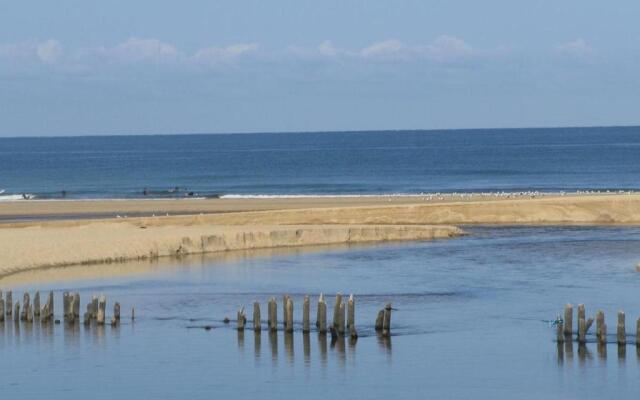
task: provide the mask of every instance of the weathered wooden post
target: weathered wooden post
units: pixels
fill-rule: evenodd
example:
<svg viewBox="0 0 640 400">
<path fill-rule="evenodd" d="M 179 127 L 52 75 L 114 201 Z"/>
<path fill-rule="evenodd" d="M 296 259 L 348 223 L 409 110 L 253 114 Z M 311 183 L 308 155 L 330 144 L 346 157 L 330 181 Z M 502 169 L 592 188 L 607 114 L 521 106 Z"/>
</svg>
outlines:
<svg viewBox="0 0 640 400">
<path fill-rule="evenodd" d="M 310 331 L 310 299 L 308 295 L 304 295 L 303 306 L 303 321 L 302 325 L 303 325 L 302 329 L 303 333 L 309 333 Z"/>
<path fill-rule="evenodd" d="M 277 331 L 277 306 L 276 299 L 273 297 L 269 300 L 268 305 L 268 327 L 271 332 Z"/>
<path fill-rule="evenodd" d="M 346 308 L 344 303 L 340 303 L 339 313 L 338 326 L 337 331 L 340 336 L 344 336 L 345 332 L 345 316 Z"/>
<path fill-rule="evenodd" d="M 352 325 L 355 325 L 355 300 L 353 295 L 352 293 L 349 297 L 347 304 L 347 327 L 350 331 Z"/>
<path fill-rule="evenodd" d="M 47 316 L 49 320 L 53 320 L 54 318 L 54 295 L 53 291 L 50 291 L 47 303 L 48 309 L 48 314 Z"/>
<path fill-rule="evenodd" d="M 596 313 L 596 335 L 599 343 L 606 343 L 606 329 L 604 312 L 602 310 L 598 310 Z"/>
<path fill-rule="evenodd" d="M 282 306 L 283 316 L 283 327 L 286 331 L 287 313 L 287 302 L 289 298 L 289 296 L 287 295 L 283 295 L 283 302 Z"/>
<path fill-rule="evenodd" d="M 256 301 L 253 305 L 253 327 L 255 332 L 260 332 L 261 330 L 261 320 L 260 303 Z"/>
<path fill-rule="evenodd" d="M 12 296 L 12 292 L 13 291 L 9 290 L 6 295 L 5 305 L 6 315 L 11 317 L 13 308 Z"/>
<path fill-rule="evenodd" d="M 237 315 L 237 330 L 242 332 L 245 328 L 246 318 L 244 308 L 243 306 L 242 308 L 238 310 Z"/>
<path fill-rule="evenodd" d="M 385 336 L 390 336 L 391 317 L 392 307 L 391 303 L 387 303 L 384 310 L 384 315 L 383 326 L 382 335 Z"/>
<path fill-rule="evenodd" d="M 340 305 L 342 304 L 342 295 L 341 293 L 337 293 L 335 299 L 333 315 L 333 321 L 332 326 L 337 329 L 338 328 L 339 320 Z"/>
<path fill-rule="evenodd" d="M 564 331 L 565 335 L 571 336 L 573 332 L 573 307 L 570 303 L 565 305 L 564 314 Z"/>
<path fill-rule="evenodd" d="M 318 332 L 324 336 L 327 332 L 327 308 L 326 303 L 322 294 L 321 294 L 318 301 L 317 320 L 317 324 Z"/>
<path fill-rule="evenodd" d="M 558 315 L 556 321 L 556 339 L 557 343 L 563 343 L 565 339 L 564 334 L 564 325 L 562 320 L 559 314 Z"/>
<path fill-rule="evenodd" d="M 99 306 L 99 301 L 98 296 L 94 295 L 92 295 L 91 302 L 91 319 L 97 319 L 97 314 Z"/>
<path fill-rule="evenodd" d="M 72 307 L 73 318 L 75 322 L 75 320 L 79 320 L 80 316 L 80 295 L 77 291 L 73 294 Z"/>
<path fill-rule="evenodd" d="M 636 328 L 636 345 L 639 349 L 640 347 L 640 318 L 637 319 Z"/>
<path fill-rule="evenodd" d="M 69 292 L 64 291 L 66 292 L 63 292 L 63 317 L 65 321 L 70 319 L 70 314 L 70 297 Z"/>
<path fill-rule="evenodd" d="M 578 320 L 578 333 L 577 338 L 579 343 L 586 343 L 586 325 L 585 312 L 585 308 L 584 304 L 578 304 L 577 314 Z"/>
<path fill-rule="evenodd" d="M 5 301 L 0 294 L 0 323 L 3 323 L 5 319 Z"/>
<path fill-rule="evenodd" d="M 104 325 L 105 323 L 106 311 L 106 298 L 103 294 L 99 297 L 98 304 L 98 309 L 97 316 L 96 320 L 98 325 Z"/>
<path fill-rule="evenodd" d="M 112 318 L 111 323 L 112 326 L 117 326 L 120 322 L 120 316 L 121 308 L 119 302 L 115 302 L 114 305 L 114 309 Z"/>
<path fill-rule="evenodd" d="M 88 302 L 86 306 L 86 311 L 83 316 L 83 322 L 85 326 L 89 326 L 91 323 L 93 311 L 92 313 L 92 303 L 90 302 Z"/>
<path fill-rule="evenodd" d="M 41 311 L 40 306 L 40 292 L 36 291 L 34 295 L 33 304 L 33 313 L 34 317 L 39 318 L 40 316 Z"/>
<path fill-rule="evenodd" d="M 68 309 L 67 315 L 68 313 L 67 321 L 70 323 L 75 323 L 75 312 L 74 312 L 76 300 L 75 296 L 72 294 L 68 294 L 70 295 L 67 297 Z"/>
<path fill-rule="evenodd" d="M 20 320 L 23 321 L 27 321 L 27 315 L 29 311 L 30 300 L 30 296 L 28 292 L 23 294 L 23 299 L 22 312 L 20 316 Z"/>
<path fill-rule="evenodd" d="M 622 310 L 618 312 L 617 327 L 617 341 L 618 345 L 626 345 L 626 339 L 625 318 L 625 314 Z"/>
<path fill-rule="evenodd" d="M 19 301 L 14 304 L 14 309 L 13 314 L 14 322 L 18 323 L 19 322 L 20 314 L 20 305 Z"/>
<path fill-rule="evenodd" d="M 375 330 L 378 331 L 382 331 L 383 327 L 384 317 L 384 309 L 383 309 L 378 312 L 375 323 Z"/>
<path fill-rule="evenodd" d="M 293 301 L 291 298 L 287 296 L 286 312 L 285 327 L 285 331 L 289 333 L 294 331 L 293 330 L 293 318 L 294 306 Z"/>
<path fill-rule="evenodd" d="M 357 339 L 358 336 L 357 331 L 355 325 L 355 300 L 353 294 L 349 297 L 348 304 L 348 318 L 347 316 L 348 326 L 349 332 L 351 339 Z"/>
</svg>

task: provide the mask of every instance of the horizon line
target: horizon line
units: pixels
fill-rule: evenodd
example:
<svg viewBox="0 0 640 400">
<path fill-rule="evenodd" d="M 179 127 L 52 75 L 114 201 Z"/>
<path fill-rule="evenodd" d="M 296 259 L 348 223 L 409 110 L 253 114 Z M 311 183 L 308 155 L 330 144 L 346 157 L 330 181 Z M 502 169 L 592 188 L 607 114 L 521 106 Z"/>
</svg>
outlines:
<svg viewBox="0 0 640 400">
<path fill-rule="evenodd" d="M 170 133 L 116 133 L 80 134 L 44 135 L 4 136 L 0 135 L 0 139 L 74 138 L 99 137 L 125 137 L 148 136 L 207 136 L 218 135 L 222 136 L 237 135 L 259 135 L 263 134 L 267 135 L 282 134 L 333 134 L 337 133 L 350 134 L 377 133 L 391 133 L 440 132 L 483 131 L 510 130 L 515 131 L 538 130 L 579 129 L 636 128 L 640 128 L 640 124 L 636 125 L 603 125 L 581 126 L 572 125 L 562 126 L 548 126 L 514 127 L 474 128 L 425 128 L 383 129 L 378 129 L 372 130 L 364 129 L 342 130 L 311 130 L 307 131 L 301 130 L 265 131 L 211 132 L 192 132 Z"/>
</svg>

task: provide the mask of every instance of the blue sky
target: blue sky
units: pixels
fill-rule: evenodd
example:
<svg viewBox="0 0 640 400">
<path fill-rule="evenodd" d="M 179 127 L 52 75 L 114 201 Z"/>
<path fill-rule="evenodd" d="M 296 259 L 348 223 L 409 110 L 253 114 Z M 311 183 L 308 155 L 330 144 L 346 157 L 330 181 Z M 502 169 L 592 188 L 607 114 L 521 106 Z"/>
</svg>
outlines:
<svg viewBox="0 0 640 400">
<path fill-rule="evenodd" d="M 347 130 L 617 125 L 637 124 L 640 99 L 640 2 L 623 0 L 609 3 L 589 0 L 538 1 L 493 0 L 243 1 L 54 1 L 0 1 L 0 136 Z"/>
</svg>

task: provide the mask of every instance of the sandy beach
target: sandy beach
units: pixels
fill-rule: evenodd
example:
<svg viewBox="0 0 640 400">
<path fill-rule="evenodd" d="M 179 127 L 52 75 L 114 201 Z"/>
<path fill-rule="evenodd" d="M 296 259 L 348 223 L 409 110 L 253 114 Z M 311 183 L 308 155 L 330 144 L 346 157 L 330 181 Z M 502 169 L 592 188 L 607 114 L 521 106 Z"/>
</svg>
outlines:
<svg viewBox="0 0 640 400">
<path fill-rule="evenodd" d="M 400 240 L 427 240 L 453 237 L 463 234 L 463 230 L 455 226 L 469 224 L 504 224 L 515 225 L 538 224 L 640 224 L 640 194 L 616 194 L 530 197 L 450 196 L 446 198 L 400 197 L 329 197 L 282 199 L 146 200 L 116 201 L 28 201 L 0 204 L 0 214 L 6 221 L 0 225 L 0 276 L 40 268 L 85 264 L 94 264 L 240 250 L 319 245 L 332 245 Z M 27 216 L 46 220 L 8 222 L 12 217 Z M 69 216 L 61 221 L 51 217 Z M 133 218 L 127 214 L 146 215 Z M 106 219 L 107 214 L 118 215 Z"/>
</svg>

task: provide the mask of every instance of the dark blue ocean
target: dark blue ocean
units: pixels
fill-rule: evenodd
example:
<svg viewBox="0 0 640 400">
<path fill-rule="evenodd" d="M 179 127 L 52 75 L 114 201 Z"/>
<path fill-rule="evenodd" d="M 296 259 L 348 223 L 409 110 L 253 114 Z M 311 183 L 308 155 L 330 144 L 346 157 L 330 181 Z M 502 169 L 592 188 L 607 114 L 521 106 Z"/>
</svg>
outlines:
<svg viewBox="0 0 640 400">
<path fill-rule="evenodd" d="M 165 197 L 239 195 L 328 195 L 415 194 L 430 192 L 518 191 L 629 190 L 640 189 L 640 127 L 611 127 L 607 128 L 582 128 L 330 133 L 277 133 L 255 134 L 27 138 L 0 138 L 0 198 L 9 200 L 25 192 L 39 198 L 61 198 L 63 190 L 67 198 L 141 198 L 146 187 L 148 197 Z"/>
</svg>

